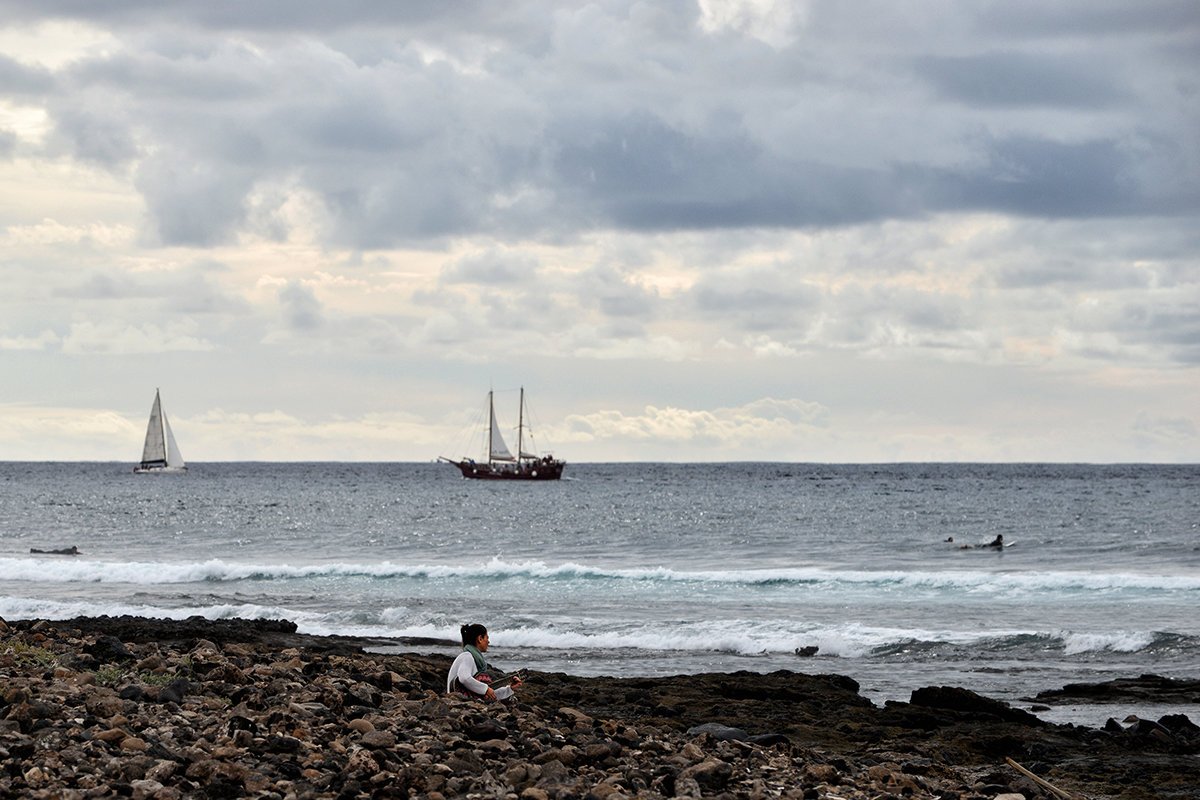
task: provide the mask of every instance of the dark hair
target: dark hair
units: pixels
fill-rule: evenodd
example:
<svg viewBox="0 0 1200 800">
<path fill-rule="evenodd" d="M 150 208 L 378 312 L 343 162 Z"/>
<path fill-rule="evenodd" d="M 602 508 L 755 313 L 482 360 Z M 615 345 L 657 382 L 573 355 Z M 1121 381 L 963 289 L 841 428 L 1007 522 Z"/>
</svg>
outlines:
<svg viewBox="0 0 1200 800">
<path fill-rule="evenodd" d="M 460 631 L 463 645 L 475 646 L 478 638 L 487 634 L 487 629 L 482 624 L 475 623 L 471 624 L 465 624 L 461 626 Z"/>
</svg>

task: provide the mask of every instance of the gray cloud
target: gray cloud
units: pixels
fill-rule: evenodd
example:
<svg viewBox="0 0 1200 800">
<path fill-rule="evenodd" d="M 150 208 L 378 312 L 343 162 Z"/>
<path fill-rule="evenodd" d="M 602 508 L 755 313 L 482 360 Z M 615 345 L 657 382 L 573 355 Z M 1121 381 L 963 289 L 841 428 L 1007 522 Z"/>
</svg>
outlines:
<svg viewBox="0 0 1200 800">
<path fill-rule="evenodd" d="M 827 299 L 820 288 L 805 281 L 802 275 L 778 269 L 761 269 L 731 274 L 704 275 L 687 294 L 684 302 L 692 306 L 708 319 L 722 319 L 745 331 L 779 330 L 792 332 L 801 331 L 811 324 Z"/>
<path fill-rule="evenodd" d="M 225 269 L 222 265 L 201 263 L 181 271 L 135 279 L 123 273 L 92 272 L 84 280 L 74 283 L 64 283 L 52 289 L 50 295 L 54 298 L 77 301 L 92 301 L 118 307 L 126 301 L 146 301 L 157 309 L 150 317 L 156 319 L 180 318 L 180 316 L 221 314 L 239 316 L 248 314 L 251 308 L 246 301 L 223 290 L 209 278 L 208 273 Z"/>
<path fill-rule="evenodd" d="M 584 307 L 599 309 L 605 316 L 615 318 L 626 328 L 632 320 L 648 321 L 656 316 L 661 304 L 657 294 L 630 282 L 627 275 L 613 267 L 600 266 L 589 270 L 572 282 L 572 288 Z"/>
<path fill-rule="evenodd" d="M 686 133 L 650 113 L 638 113 L 615 121 L 590 120 L 584 125 L 556 132 L 556 168 L 558 189 L 576 208 L 575 217 L 593 219 L 631 230 L 672 230 L 769 226 L 797 227 L 846 224 L 903 212 L 889 174 L 872 170 L 831 166 L 774 156 L 744 136 L 731 139 Z"/>
<path fill-rule="evenodd" d="M 145 196 L 150 214 L 156 223 L 156 231 L 166 244 L 210 245 L 230 241 L 233 233 L 247 217 L 247 195 L 255 183 L 249 170 L 240 170 L 231 166 L 191 161 L 181 152 L 170 156 L 164 155 L 142 163 L 136 172 L 135 185 Z"/>
<path fill-rule="evenodd" d="M 916 60 L 916 72 L 927 79 L 947 98 L 971 105 L 998 107 L 1032 107 L 1098 109 L 1114 105 L 1125 94 L 1112 84 L 1114 77 L 1103 66 L 1091 60 L 1036 53 L 1007 52 L 967 56 L 927 57 Z"/>
<path fill-rule="evenodd" d="M 1055 39 L 1062 37 L 1097 36 L 1140 34 L 1166 35 L 1197 31 L 1200 27 L 1200 18 L 1195 5 L 1184 0 L 1146 0 L 1135 5 L 1119 0 L 1102 0 L 1090 4 L 1087 13 L 1081 14 L 1078 8 L 1068 4 L 1048 4 L 1033 0 L 1015 0 L 1001 4 L 979 4 L 974 29 L 984 34 Z"/>
<path fill-rule="evenodd" d="M 324 308 L 311 288 L 304 286 L 297 281 L 291 281 L 278 291 L 278 295 L 285 321 L 290 329 L 303 332 L 314 331 L 324 324 Z"/>
<path fill-rule="evenodd" d="M 247 197 L 267 186 L 291 182 L 319 196 L 330 219 L 320 233 L 335 244 L 367 249 L 473 233 L 552 237 L 588 229 L 618 228 L 635 231 L 728 230 L 748 227 L 817 228 L 967 209 L 1055 217 L 1164 215 L 1197 205 L 1200 168 L 1193 156 L 1196 114 L 1148 116 L 1133 100 L 1121 67 L 1137 63 L 1137 80 L 1167 82 L 1187 79 L 1152 40 L 1138 41 L 1114 63 L 1112 45 L 1096 39 L 1083 54 L 1062 53 L 1053 10 L 1029 10 L 1046 35 L 1005 46 L 997 31 L 975 31 L 984 54 L 964 55 L 932 37 L 914 42 L 912 59 L 879 61 L 868 45 L 868 29 L 854 30 L 829 9 L 811 12 L 795 48 L 750 47 L 743 38 L 710 38 L 696 24 L 696 7 L 686 4 L 661 16 L 659 28 L 640 28 L 641 50 L 624 39 L 632 30 L 621 4 L 544 15 L 480 7 L 478 16 L 406 4 L 248 6 L 60 3 L 3 5 L 17 19 L 75 16 L 111 26 L 126 47 L 65 67 L 61 79 L 5 61 L 0 67 L 53 95 L 48 106 L 59 135 L 78 156 L 117 168 L 133 161 L 156 233 L 167 243 L 204 244 L 227 241 L 262 219 L 247 213 Z M 839 56 L 856 67 L 844 99 L 829 94 L 836 76 L 804 47 L 826 47 L 823 35 L 842 36 Z M 873 72 L 880 81 L 887 72 L 898 93 L 869 107 L 848 103 Z M 833 125 L 853 141 L 857 129 L 884 123 L 896 133 L 855 149 L 822 132 Z M 896 70 L 905 63 L 952 104 L 930 108 Z M 995 108 L 1029 108 L 1014 127 L 988 115 Z M 1159 3 L 1151 14 L 1167 22 L 1179 16 L 1179 4 Z M 709 94 L 691 91 L 695 73 L 705 76 Z"/>
<path fill-rule="evenodd" d="M 153 0 L 121 0 L 100 4 L 77 0 L 47 0 L 33 8 L 17 0 L 4 0 L 0 6 L 9 20 L 30 22 L 46 18 L 82 19 L 99 23 L 135 26 L 159 24 L 188 26 L 197 25 L 213 30 L 270 31 L 308 31 L 346 27 L 368 27 L 381 24 L 416 24 L 453 13 L 461 13 L 469 17 L 476 2 L 465 0 L 452 12 L 439 6 L 412 0 L 382 4 L 366 0 L 346 0 L 335 7 L 315 0 L 292 2 L 285 0 L 266 0 L 244 8 L 241 4 L 207 3 L 193 5 L 188 3 L 164 3 Z"/>
<path fill-rule="evenodd" d="M 102 166 L 115 170 L 134 160 L 139 155 L 133 132 L 126 119 L 115 116 L 121 112 L 114 108 L 88 109 L 81 106 L 60 108 L 55 114 L 56 138 L 70 154 L 82 160 L 97 163 Z"/>
<path fill-rule="evenodd" d="M 148 296 L 144 289 L 135 286 L 133 282 L 123 276 L 115 277 L 100 273 L 93 273 L 82 282 L 73 286 L 57 287 L 50 292 L 53 297 L 69 299 L 102 300 L 123 299 Z"/>
<path fill-rule="evenodd" d="M 468 283 L 489 286 L 509 286 L 530 283 L 539 276 L 540 266 L 534 258 L 524 253 L 490 250 L 466 256 L 440 272 L 439 282 L 445 284 L 455 284 Z"/>
<path fill-rule="evenodd" d="M 1081 257 L 1077 259 L 1046 259 L 1034 262 L 1026 262 L 998 268 L 993 274 L 994 285 L 1003 289 L 1036 289 L 1059 286 L 1072 287 L 1102 286 L 1108 289 L 1148 289 L 1151 277 L 1145 272 L 1133 270 L 1124 265 L 1116 266 L 1108 262 L 1098 262 Z"/>
<path fill-rule="evenodd" d="M 24 65 L 0 52 L 0 90 L 3 94 L 19 97 L 39 96 L 51 91 L 55 85 L 54 78 L 48 70 Z"/>
<path fill-rule="evenodd" d="M 1129 160 L 1113 141 L 1094 141 L 1070 144 L 1044 139 L 1018 137 L 992 142 L 985 153 L 988 162 L 983 169 L 950 177 L 945 184 L 952 193 L 946 208 L 955 206 L 999 211 L 1027 216 L 1066 217 L 1111 216 L 1150 211 L 1131 179 Z"/>
</svg>

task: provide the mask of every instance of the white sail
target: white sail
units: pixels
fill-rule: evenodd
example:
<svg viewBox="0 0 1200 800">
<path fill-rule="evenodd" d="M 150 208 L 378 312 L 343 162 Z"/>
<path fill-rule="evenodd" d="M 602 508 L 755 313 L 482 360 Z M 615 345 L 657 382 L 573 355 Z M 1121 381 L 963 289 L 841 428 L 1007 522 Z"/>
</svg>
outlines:
<svg viewBox="0 0 1200 800">
<path fill-rule="evenodd" d="M 515 460 L 504 441 L 494 411 L 494 407 L 490 401 L 491 397 L 489 394 L 490 434 L 489 438 L 490 444 L 490 448 L 489 459 L 493 461 L 513 461 Z"/>
<path fill-rule="evenodd" d="M 186 471 L 186 466 L 166 416 L 163 411 L 159 392 L 157 389 L 148 424 L 141 462 L 135 471 L 140 472 Z"/>
<path fill-rule="evenodd" d="M 166 463 L 169 468 L 184 468 L 185 464 L 165 413 L 162 416 L 163 424 L 166 434 Z"/>
<path fill-rule="evenodd" d="M 166 448 L 162 418 L 160 395 L 156 389 L 156 394 L 151 411 L 141 460 L 143 465 L 166 462 Z"/>
</svg>

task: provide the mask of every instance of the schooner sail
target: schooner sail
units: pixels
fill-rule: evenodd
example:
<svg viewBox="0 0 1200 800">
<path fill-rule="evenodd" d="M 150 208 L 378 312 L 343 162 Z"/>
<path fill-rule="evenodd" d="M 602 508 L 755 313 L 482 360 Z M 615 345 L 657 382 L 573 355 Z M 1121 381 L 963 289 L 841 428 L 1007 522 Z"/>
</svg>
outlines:
<svg viewBox="0 0 1200 800">
<path fill-rule="evenodd" d="M 560 480 L 566 462 L 554 458 L 550 455 L 540 456 L 530 448 L 526 449 L 525 433 L 528 428 L 523 386 L 520 391 L 519 418 L 517 430 L 517 457 L 513 455 L 504 440 L 495 412 L 492 392 L 488 392 L 488 418 L 484 461 L 478 462 L 471 458 L 465 457 L 457 461 L 443 456 L 439 459 L 458 466 L 464 478 L 526 480 Z"/>
<path fill-rule="evenodd" d="M 150 414 L 141 462 L 134 472 L 172 472 L 183 471 L 187 469 L 166 416 L 162 410 L 159 390 L 157 390 Z"/>
</svg>

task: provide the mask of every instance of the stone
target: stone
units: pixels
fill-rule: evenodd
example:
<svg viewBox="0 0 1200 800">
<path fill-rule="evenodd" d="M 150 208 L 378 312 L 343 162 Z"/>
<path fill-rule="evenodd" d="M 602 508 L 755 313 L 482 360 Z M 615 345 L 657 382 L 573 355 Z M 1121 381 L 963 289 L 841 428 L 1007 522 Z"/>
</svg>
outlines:
<svg viewBox="0 0 1200 800">
<path fill-rule="evenodd" d="M 152 800 L 157 797 L 164 787 L 161 783 L 155 780 L 149 780 L 143 779 L 131 781 L 132 797 L 136 800 Z"/>
<path fill-rule="evenodd" d="M 801 773 L 805 780 L 810 783 L 819 784 L 837 785 L 840 779 L 840 775 L 838 771 L 834 766 L 827 764 L 807 764 L 802 768 Z"/>
<path fill-rule="evenodd" d="M 385 749 L 394 747 L 396 743 L 396 736 L 390 732 L 384 731 L 372 730 L 362 735 L 361 742 L 364 746 L 373 749 Z"/>
<path fill-rule="evenodd" d="M 374 725 L 369 721 L 363 718 L 358 718 L 350 721 L 346 726 L 350 729 L 362 733 L 367 733 L 375 730 Z"/>
<path fill-rule="evenodd" d="M 910 702 L 914 705 L 953 710 L 968 713 L 973 715 L 986 714 L 1006 721 L 1017 722 L 1033 727 L 1045 725 L 1041 719 L 1023 710 L 1014 708 L 1003 702 L 984 697 L 967 689 L 955 687 L 925 687 L 912 691 Z"/>
<path fill-rule="evenodd" d="M 679 780 L 693 780 L 706 792 L 718 792 L 723 790 L 728 783 L 732 773 L 732 766 L 724 761 L 710 758 L 683 770 L 677 779 L 677 787 Z"/>
<path fill-rule="evenodd" d="M 122 641 L 114 636 L 101 636 L 91 645 L 85 647 L 83 651 L 104 663 L 124 661 L 133 661 L 135 657 Z"/>
<path fill-rule="evenodd" d="M 189 687 L 189 683 L 187 679 L 182 677 L 173 680 L 160 689 L 158 696 L 158 702 L 163 703 L 172 702 L 178 704 L 183 702 L 183 698 Z"/>
<path fill-rule="evenodd" d="M 698 736 L 707 734 L 720 741 L 736 740 L 745 741 L 751 737 L 745 730 L 716 723 L 706 723 L 686 730 L 687 736 Z"/>
</svg>

